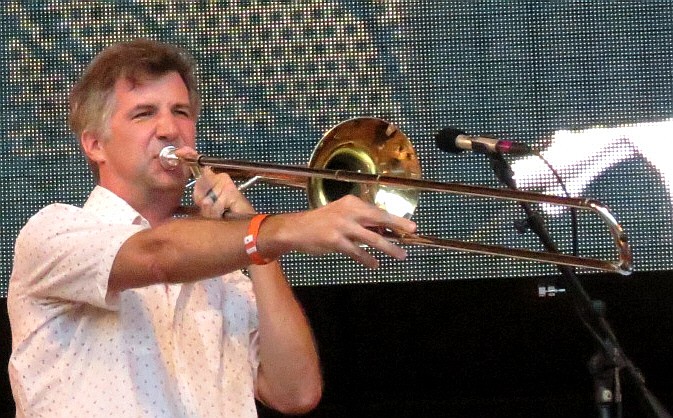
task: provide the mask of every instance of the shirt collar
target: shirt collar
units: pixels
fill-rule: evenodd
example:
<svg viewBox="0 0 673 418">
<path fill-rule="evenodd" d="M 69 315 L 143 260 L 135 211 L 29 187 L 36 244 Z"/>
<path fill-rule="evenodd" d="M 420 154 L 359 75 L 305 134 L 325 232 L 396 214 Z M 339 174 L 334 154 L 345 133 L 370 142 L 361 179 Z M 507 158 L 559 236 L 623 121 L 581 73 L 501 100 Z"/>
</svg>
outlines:
<svg viewBox="0 0 673 418">
<path fill-rule="evenodd" d="M 87 211 L 93 212 L 103 220 L 112 223 L 117 223 L 141 225 L 149 227 L 149 222 L 125 201 L 111 191 L 99 185 L 97 185 L 92 191 L 89 196 L 83 207 Z"/>
</svg>

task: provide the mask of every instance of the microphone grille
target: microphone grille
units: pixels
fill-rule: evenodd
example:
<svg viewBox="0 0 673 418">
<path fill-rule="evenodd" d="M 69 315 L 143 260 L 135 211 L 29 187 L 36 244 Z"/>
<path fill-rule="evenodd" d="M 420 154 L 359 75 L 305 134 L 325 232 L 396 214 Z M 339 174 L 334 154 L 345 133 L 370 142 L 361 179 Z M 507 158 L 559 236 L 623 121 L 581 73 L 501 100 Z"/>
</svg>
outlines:
<svg viewBox="0 0 673 418">
<path fill-rule="evenodd" d="M 455 128 L 448 127 L 439 131 L 435 137 L 436 145 L 440 150 L 456 154 L 464 151 L 464 149 L 459 148 L 456 143 L 456 139 L 457 139 L 459 135 L 465 135 L 465 132 Z"/>
</svg>

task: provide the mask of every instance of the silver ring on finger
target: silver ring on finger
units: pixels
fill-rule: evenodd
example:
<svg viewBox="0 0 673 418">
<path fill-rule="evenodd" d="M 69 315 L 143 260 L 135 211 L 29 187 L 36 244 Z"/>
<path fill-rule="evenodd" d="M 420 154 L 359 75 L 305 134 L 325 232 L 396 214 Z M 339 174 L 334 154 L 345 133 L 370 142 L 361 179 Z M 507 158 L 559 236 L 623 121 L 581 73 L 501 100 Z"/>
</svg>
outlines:
<svg viewBox="0 0 673 418">
<path fill-rule="evenodd" d="M 217 202 L 218 197 L 215 192 L 211 189 L 206 193 L 206 196 L 211 200 L 213 204 Z"/>
</svg>

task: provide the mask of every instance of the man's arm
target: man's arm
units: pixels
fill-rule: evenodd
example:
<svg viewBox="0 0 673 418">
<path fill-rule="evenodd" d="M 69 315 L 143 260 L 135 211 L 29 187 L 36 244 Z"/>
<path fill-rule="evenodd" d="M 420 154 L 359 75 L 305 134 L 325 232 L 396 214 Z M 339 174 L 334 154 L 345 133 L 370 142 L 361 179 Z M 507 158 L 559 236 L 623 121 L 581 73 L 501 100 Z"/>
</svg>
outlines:
<svg viewBox="0 0 673 418">
<path fill-rule="evenodd" d="M 109 289 L 117 291 L 159 283 L 188 282 L 221 275 L 247 266 L 251 263 L 244 247 L 243 239 L 247 232 L 249 220 L 219 220 L 199 218 L 173 220 L 157 227 L 139 232 L 130 237 L 121 247 L 113 263 L 109 281 Z M 257 247 L 261 255 L 270 259 L 278 259 L 281 255 L 294 251 L 315 255 L 337 252 L 342 253 L 370 268 L 376 268 L 379 262 L 361 246 L 362 244 L 379 250 L 395 258 L 403 259 L 407 252 L 368 228 L 381 227 L 408 233 L 415 232 L 415 224 L 411 221 L 390 214 L 353 196 L 346 196 L 321 208 L 309 211 L 270 216 L 262 223 L 259 233 Z"/>
<path fill-rule="evenodd" d="M 256 398 L 270 407 L 288 414 L 306 413 L 317 406 L 322 394 L 322 381 L 317 351 L 309 323 L 288 282 L 279 263 L 273 262 L 263 266 L 253 265 L 248 266 L 255 295 L 258 314 L 257 342 L 259 366 L 257 370 L 255 393 Z M 201 215 L 219 220 L 225 212 L 238 215 L 254 213 L 254 209 L 228 176 L 215 176 L 209 168 L 202 170 L 202 177 L 195 186 L 193 194 L 194 200 L 201 206 Z M 211 196 L 218 196 L 215 201 Z"/>
<path fill-rule="evenodd" d="M 264 266 L 250 266 L 249 268 L 257 301 L 259 322 L 259 354 L 260 364 L 257 378 L 256 397 L 266 405 L 287 414 L 299 414 L 308 412 L 317 406 L 322 394 L 322 380 L 317 350 L 309 323 L 278 263 L 274 262 Z"/>
<path fill-rule="evenodd" d="M 119 291 L 161 283 L 190 282 L 225 274 L 243 267 L 249 262 L 241 241 L 248 225 L 245 220 L 223 221 L 202 218 L 175 219 L 158 227 L 141 231 L 131 236 L 119 249 L 112 266 L 108 283 L 108 291 Z M 234 243 L 235 238 L 240 238 L 241 243 Z"/>
</svg>

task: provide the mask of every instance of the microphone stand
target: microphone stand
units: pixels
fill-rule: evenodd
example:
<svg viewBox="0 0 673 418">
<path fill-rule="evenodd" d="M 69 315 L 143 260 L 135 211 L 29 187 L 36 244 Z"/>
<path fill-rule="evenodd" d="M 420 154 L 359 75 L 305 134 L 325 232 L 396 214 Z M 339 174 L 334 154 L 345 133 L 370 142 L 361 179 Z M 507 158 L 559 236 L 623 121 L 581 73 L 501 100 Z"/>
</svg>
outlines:
<svg viewBox="0 0 673 418">
<path fill-rule="evenodd" d="M 584 289 L 572 268 L 567 266 L 557 265 L 569 288 L 574 306 L 581 320 L 597 342 L 597 350 L 589 362 L 589 370 L 594 380 L 594 397 L 600 418 L 622 417 L 622 397 L 620 377 L 620 370 L 626 370 L 627 374 L 635 383 L 647 407 L 647 416 L 659 418 L 671 418 L 671 416 L 657 399 L 647 388 L 643 376 L 624 353 L 610 325 L 605 317 L 605 307 L 603 302 L 592 300 Z M 518 202 L 526 214 L 527 226 L 539 237 L 544 248 L 549 252 L 558 253 L 558 248 L 552 239 L 541 215 L 526 202 Z M 488 152 L 489 163 L 499 181 L 511 189 L 517 189 L 511 168 L 500 152 Z"/>
</svg>

